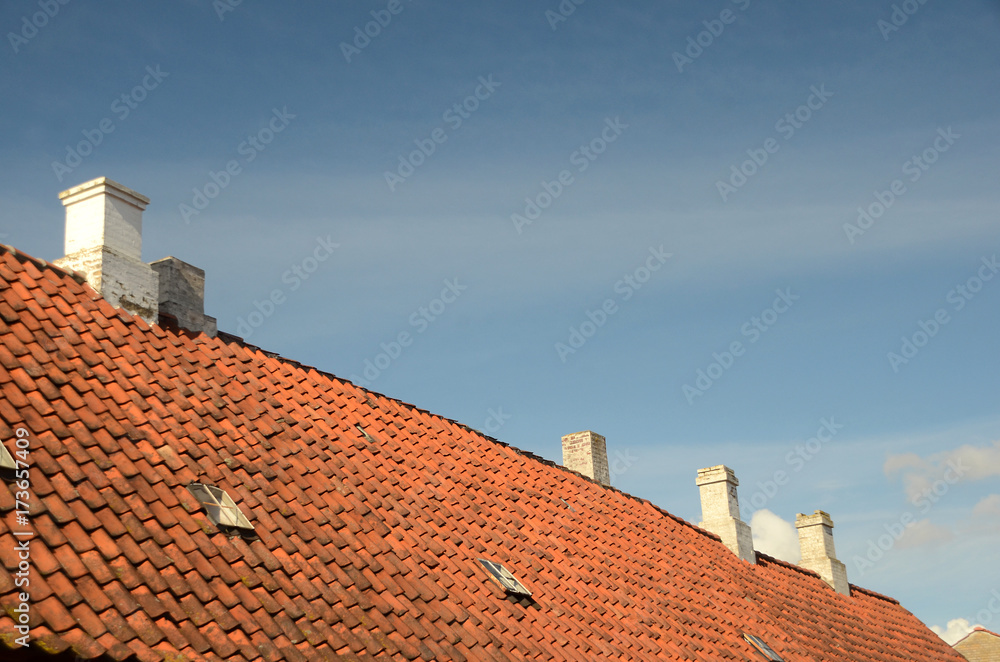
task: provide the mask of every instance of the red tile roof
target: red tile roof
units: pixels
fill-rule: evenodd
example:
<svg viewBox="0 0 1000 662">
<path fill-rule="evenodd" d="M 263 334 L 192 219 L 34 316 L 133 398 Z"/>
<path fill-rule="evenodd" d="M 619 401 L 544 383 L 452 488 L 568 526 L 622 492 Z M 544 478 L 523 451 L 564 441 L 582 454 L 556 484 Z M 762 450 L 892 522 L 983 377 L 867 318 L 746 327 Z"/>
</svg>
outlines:
<svg viewBox="0 0 1000 662">
<path fill-rule="evenodd" d="M 850 597 L 839 595 L 812 572 L 759 554 L 757 566 L 740 562 L 717 538 L 648 502 L 599 484 L 441 417 L 236 341 L 164 329 L 117 310 L 68 273 L 9 249 L 0 251 L 0 440 L 14 452 L 17 428 L 30 432 L 30 619 L 32 651 L 94 659 L 311 661 L 384 658 L 438 660 L 760 660 L 742 633 L 757 635 L 786 660 L 962 660 L 955 652 L 894 600 L 854 586 Z M 0 482 L 0 647 L 17 648 L 17 555 L 16 486 Z M 257 539 L 226 536 L 217 529 L 185 487 L 195 481 L 227 489 L 256 528 Z M 532 600 L 509 600 L 476 559 L 499 561 L 533 592 Z"/>
</svg>

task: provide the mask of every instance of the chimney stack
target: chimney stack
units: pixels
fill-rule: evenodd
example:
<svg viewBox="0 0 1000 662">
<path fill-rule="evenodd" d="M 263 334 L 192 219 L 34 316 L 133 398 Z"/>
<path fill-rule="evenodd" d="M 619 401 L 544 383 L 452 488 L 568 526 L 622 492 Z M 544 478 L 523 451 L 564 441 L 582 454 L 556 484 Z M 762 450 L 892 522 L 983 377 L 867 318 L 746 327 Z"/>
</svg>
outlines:
<svg viewBox="0 0 1000 662">
<path fill-rule="evenodd" d="M 816 509 L 813 515 L 796 514 L 796 526 L 798 530 L 801 554 L 801 566 L 818 573 L 830 586 L 843 595 L 851 595 L 845 565 L 837 559 L 832 531 L 834 524 L 828 513 Z"/>
<path fill-rule="evenodd" d="M 583 431 L 562 437 L 563 466 L 589 477 L 606 486 L 610 486 L 610 475 L 605 437 L 590 431 Z"/>
<path fill-rule="evenodd" d="M 61 192 L 59 196 L 66 209 L 65 257 L 55 261 L 58 266 L 82 272 L 91 286 L 114 307 L 119 307 L 151 324 L 158 322 L 158 290 L 157 275 L 150 266 L 141 261 L 142 227 L 142 212 L 150 202 L 148 198 L 112 180 L 102 177 Z"/>
<path fill-rule="evenodd" d="M 143 319 L 150 324 L 159 324 L 161 314 L 171 319 L 177 326 L 214 337 L 217 332 L 216 318 L 204 315 L 204 270 L 169 256 L 150 264 L 142 263 L 142 214 L 149 202 L 148 198 L 112 180 L 101 177 L 74 187 L 59 194 L 66 209 L 65 257 L 55 261 L 56 265 L 84 273 L 88 283 L 109 303 Z"/>
<path fill-rule="evenodd" d="M 756 562 L 750 526 L 740 519 L 737 488 L 739 482 L 733 470 L 723 465 L 718 465 L 713 467 L 700 469 L 697 474 L 696 483 L 700 491 L 702 511 L 702 521 L 699 526 L 720 536 L 724 544 L 742 560 L 752 563 Z"/>
<path fill-rule="evenodd" d="M 204 314 L 204 297 L 205 271 L 174 257 L 166 257 L 149 264 L 158 275 L 159 289 L 158 303 L 160 316 L 172 316 L 179 327 L 198 333 L 204 333 L 211 337 L 215 337 L 217 333 L 217 319 Z"/>
</svg>

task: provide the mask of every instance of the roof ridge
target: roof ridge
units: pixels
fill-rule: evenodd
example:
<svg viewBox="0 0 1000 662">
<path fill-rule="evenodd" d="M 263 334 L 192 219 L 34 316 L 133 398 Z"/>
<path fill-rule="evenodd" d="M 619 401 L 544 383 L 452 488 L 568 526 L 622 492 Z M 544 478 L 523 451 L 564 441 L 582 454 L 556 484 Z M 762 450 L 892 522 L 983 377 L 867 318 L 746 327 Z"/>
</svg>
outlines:
<svg viewBox="0 0 1000 662">
<path fill-rule="evenodd" d="M 477 434 L 502 446 L 507 447 L 523 455 L 530 455 L 545 462 L 552 462 L 489 436 L 458 421 L 422 408 L 418 406 L 359 385 L 346 378 L 337 375 L 333 373 L 262 348 L 248 342 L 242 337 L 221 330 L 217 332 L 216 338 L 224 342 L 240 345 L 246 349 L 259 352 L 267 357 L 306 371 L 314 371 L 321 375 L 352 386 L 368 394 L 391 401 L 421 413 L 452 424 Z"/>
<path fill-rule="evenodd" d="M 577 476 L 604 489 L 616 492 L 625 497 L 650 506 L 664 516 L 692 529 L 710 538 L 721 541 L 720 536 L 668 511 L 662 507 L 644 498 L 631 494 L 611 485 L 605 485 L 595 479 L 543 457 L 493 437 L 461 422 L 422 408 L 418 406 L 356 384 L 350 380 L 332 373 L 264 349 L 248 342 L 240 336 L 219 330 L 215 339 L 232 344 L 237 344 L 252 351 L 257 351 L 270 358 L 306 371 L 313 370 L 324 376 L 352 386 L 367 394 L 386 399 L 399 405 L 458 427 L 502 447 L 507 448 L 522 456 L 540 463 Z"/>
<path fill-rule="evenodd" d="M 460 422 L 422 408 L 418 406 L 361 386 L 333 373 L 301 362 L 252 344 L 239 336 L 219 330 L 215 337 L 224 342 L 238 344 L 252 352 L 257 351 L 268 357 L 307 371 L 312 370 L 322 375 L 350 385 L 367 393 L 392 401 L 416 411 L 447 422 L 477 434 L 499 445 L 510 448 L 518 453 L 578 474 L 551 461 L 491 437 Z M 37 267 L 54 271 L 71 278 L 79 284 L 87 283 L 86 277 L 82 272 L 60 266 L 41 258 L 36 257 L 7 244 L 0 244 L 0 250 L 7 252 L 20 261 L 30 261 Z M 177 335 L 177 330 L 165 328 L 157 324 L 163 331 Z M 121 312 L 129 314 L 121 308 L 116 308 Z M 598 482 L 588 478 L 592 482 Z"/>
<path fill-rule="evenodd" d="M 644 498 L 635 496 L 624 492 L 620 492 L 625 496 L 647 504 L 664 516 L 691 528 L 697 532 L 710 538 L 721 542 L 721 536 L 713 532 L 703 528 L 694 523 L 674 514 Z"/>
<path fill-rule="evenodd" d="M 1000 638 L 1000 634 L 998 634 L 980 625 L 977 625 L 965 635 L 958 640 L 953 644 L 951 644 L 952 648 L 956 647 L 977 632 L 983 632 L 992 636 Z"/>
<path fill-rule="evenodd" d="M 11 245 L 4 244 L 0 244 L 0 249 L 9 253 L 18 260 L 32 262 L 37 268 L 53 270 L 63 275 L 69 276 L 79 284 L 87 283 L 86 277 L 82 272 L 57 265 L 55 263 L 36 257 L 18 249 Z"/>
<path fill-rule="evenodd" d="M 853 591 L 857 591 L 878 599 L 897 605 L 901 605 L 899 601 L 893 598 L 869 589 L 858 586 L 854 584 L 848 584 Z"/>
<path fill-rule="evenodd" d="M 822 578 L 816 571 L 807 568 L 775 557 L 757 550 L 755 551 L 758 560 L 762 558 L 768 563 L 779 565 L 806 575 Z M 896 605 L 900 605 L 898 600 L 872 590 L 850 583 L 849 584 L 852 594 L 855 592 L 863 593 L 867 595 Z"/>
<path fill-rule="evenodd" d="M 758 550 L 754 550 L 758 560 L 762 558 L 768 563 L 781 566 L 809 576 L 820 577 L 819 573 L 804 567 L 784 560 L 760 551 Z"/>
</svg>

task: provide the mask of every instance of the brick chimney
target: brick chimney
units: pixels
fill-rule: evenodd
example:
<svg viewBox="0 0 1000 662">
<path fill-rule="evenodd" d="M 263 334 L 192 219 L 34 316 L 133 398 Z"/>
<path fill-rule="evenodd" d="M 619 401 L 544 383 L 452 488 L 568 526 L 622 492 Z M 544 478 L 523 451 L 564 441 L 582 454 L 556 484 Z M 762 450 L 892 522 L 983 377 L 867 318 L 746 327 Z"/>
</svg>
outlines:
<svg viewBox="0 0 1000 662">
<path fill-rule="evenodd" d="M 610 475 L 605 437 L 590 431 L 585 431 L 562 436 L 563 466 L 589 477 L 606 486 L 610 486 Z"/>
<path fill-rule="evenodd" d="M 742 560 L 752 563 L 756 562 L 750 526 L 740 519 L 737 488 L 739 482 L 733 470 L 723 465 L 718 465 L 713 467 L 700 469 L 697 475 L 696 482 L 700 492 L 702 511 L 702 521 L 699 526 L 720 536 L 724 544 Z"/>
<path fill-rule="evenodd" d="M 818 573 L 830 586 L 843 595 L 851 595 L 845 565 L 837 559 L 832 531 L 834 524 L 828 513 L 816 509 L 813 515 L 796 514 L 796 526 L 798 530 L 801 554 L 801 566 Z"/>
<path fill-rule="evenodd" d="M 161 321 L 167 323 L 166 317 L 172 318 L 170 321 L 185 329 L 215 337 L 217 333 L 217 319 L 204 314 L 205 271 L 174 257 L 167 257 L 150 263 L 153 270 L 158 274 L 159 288 L 158 304 Z"/>
<path fill-rule="evenodd" d="M 150 325 L 158 322 L 158 290 L 157 275 L 152 268 L 141 261 L 142 227 L 142 213 L 149 202 L 148 198 L 112 180 L 102 177 L 61 192 L 59 197 L 66 209 L 65 257 L 55 261 L 58 266 L 82 272 L 90 285 L 112 305 L 142 318 Z"/>
</svg>

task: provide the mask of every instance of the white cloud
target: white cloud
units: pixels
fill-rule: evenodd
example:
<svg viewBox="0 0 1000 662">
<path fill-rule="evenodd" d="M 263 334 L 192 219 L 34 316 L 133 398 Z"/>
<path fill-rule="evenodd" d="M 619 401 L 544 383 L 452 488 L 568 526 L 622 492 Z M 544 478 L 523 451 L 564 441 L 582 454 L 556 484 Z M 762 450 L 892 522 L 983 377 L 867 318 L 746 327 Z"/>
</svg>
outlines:
<svg viewBox="0 0 1000 662">
<path fill-rule="evenodd" d="M 1000 494 L 991 494 L 980 501 L 973 507 L 973 514 L 981 516 L 995 516 L 1000 517 Z"/>
<path fill-rule="evenodd" d="M 885 473 L 890 476 L 908 469 L 918 470 L 924 468 L 925 462 L 920 456 L 915 453 L 903 453 L 888 456 L 885 462 L 884 469 Z"/>
<path fill-rule="evenodd" d="M 939 626 L 931 626 L 931 630 L 948 644 L 953 645 L 972 631 L 975 626 L 970 624 L 968 620 L 961 618 L 948 621 L 947 627 L 943 628 Z"/>
<path fill-rule="evenodd" d="M 912 453 L 906 453 L 888 456 L 882 468 L 889 479 L 901 474 L 907 497 L 912 501 L 916 499 L 926 490 L 931 488 L 935 481 L 945 478 L 959 482 L 969 482 L 1000 476 L 1000 440 L 991 445 L 977 446 L 966 444 L 952 450 L 938 453 L 922 458 Z"/>
<path fill-rule="evenodd" d="M 954 536 L 951 530 L 945 527 L 933 523 L 926 518 L 909 525 L 897 543 L 899 549 L 927 546 L 951 540 Z"/>
<path fill-rule="evenodd" d="M 794 525 L 766 509 L 754 511 L 750 524 L 752 529 L 754 548 L 766 554 L 791 563 L 799 563 L 801 557 L 797 531 Z"/>
</svg>

